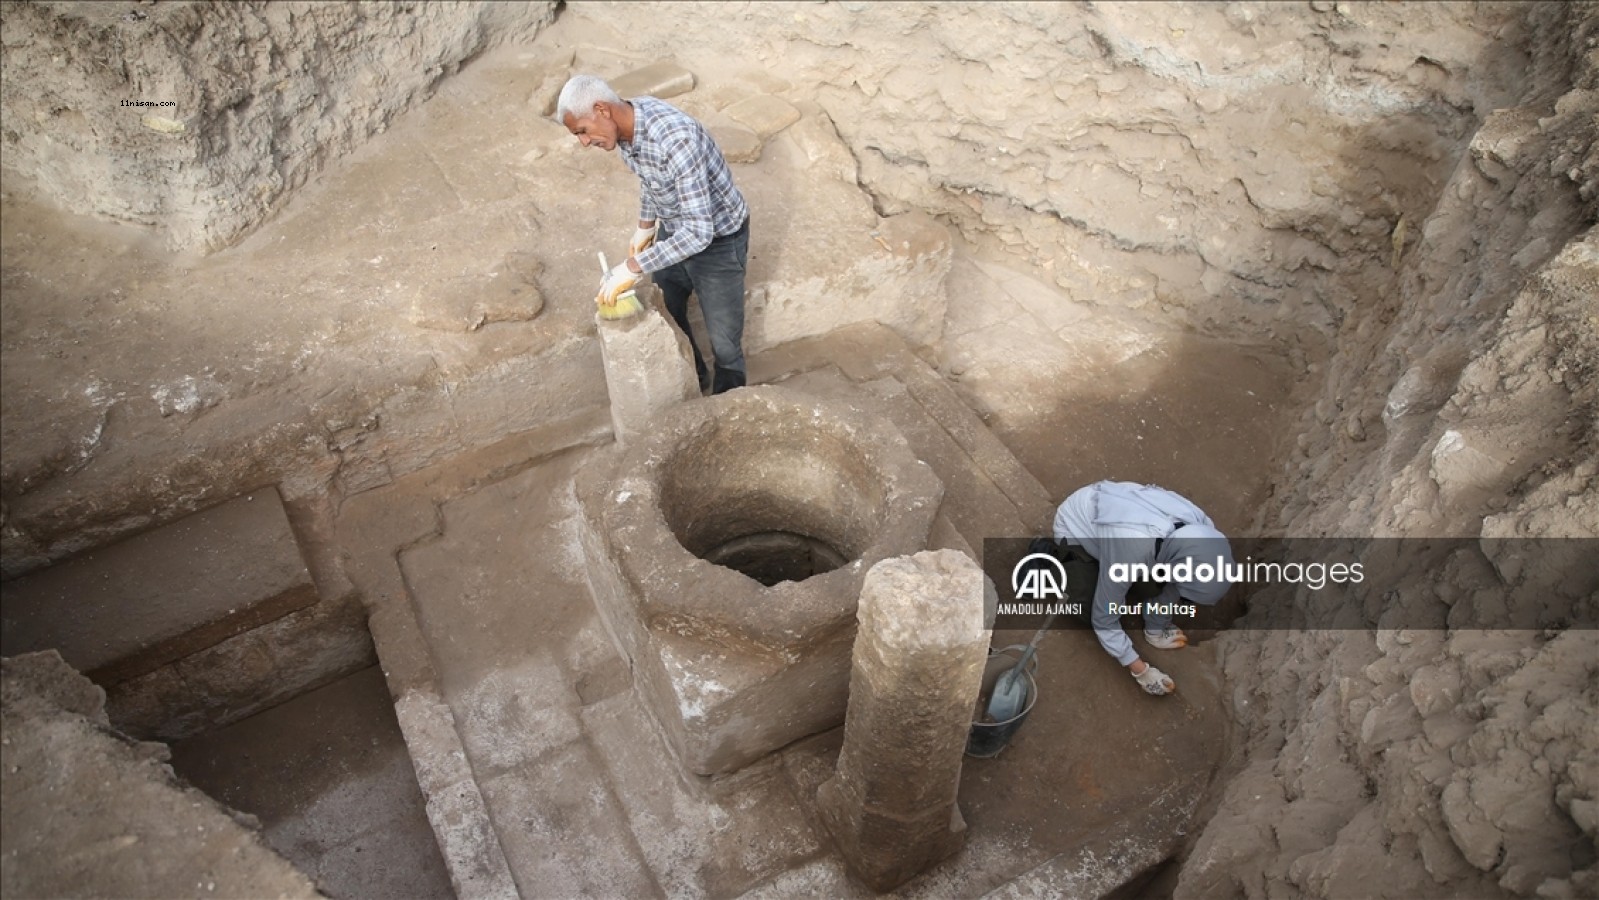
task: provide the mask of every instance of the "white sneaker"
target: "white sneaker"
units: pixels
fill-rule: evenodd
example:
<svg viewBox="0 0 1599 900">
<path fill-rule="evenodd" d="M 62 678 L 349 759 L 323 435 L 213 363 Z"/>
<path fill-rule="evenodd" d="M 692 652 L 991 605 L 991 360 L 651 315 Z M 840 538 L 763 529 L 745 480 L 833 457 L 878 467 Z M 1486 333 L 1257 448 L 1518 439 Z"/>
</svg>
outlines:
<svg viewBox="0 0 1599 900">
<path fill-rule="evenodd" d="M 1157 632 L 1145 631 L 1144 636 L 1151 646 L 1164 650 L 1173 650 L 1187 646 L 1187 639 L 1185 633 L 1180 629 L 1173 626 L 1168 626 Z"/>
</svg>

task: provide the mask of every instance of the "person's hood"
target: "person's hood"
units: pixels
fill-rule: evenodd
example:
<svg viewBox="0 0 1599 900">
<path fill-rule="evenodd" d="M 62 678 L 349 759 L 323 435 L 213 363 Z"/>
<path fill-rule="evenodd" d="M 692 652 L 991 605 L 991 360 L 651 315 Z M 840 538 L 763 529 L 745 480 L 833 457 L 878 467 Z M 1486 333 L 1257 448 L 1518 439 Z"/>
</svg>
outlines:
<svg viewBox="0 0 1599 900">
<path fill-rule="evenodd" d="M 1207 574 L 1209 578 L 1176 583 L 1180 596 L 1189 601 L 1207 606 L 1217 604 L 1230 587 L 1229 571 L 1235 564 L 1228 539 L 1210 524 L 1199 523 L 1186 525 L 1178 529 L 1163 541 L 1160 556 L 1175 563 L 1191 559 L 1196 575 Z"/>
</svg>

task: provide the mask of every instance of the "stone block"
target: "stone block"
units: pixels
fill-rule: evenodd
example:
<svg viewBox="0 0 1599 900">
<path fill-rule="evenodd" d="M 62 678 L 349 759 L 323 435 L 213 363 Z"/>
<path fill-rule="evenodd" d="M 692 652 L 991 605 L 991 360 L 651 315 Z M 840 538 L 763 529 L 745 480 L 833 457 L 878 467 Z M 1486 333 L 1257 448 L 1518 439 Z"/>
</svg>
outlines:
<svg viewBox="0 0 1599 900">
<path fill-rule="evenodd" d="M 655 895 L 659 892 L 632 836 L 624 812 L 610 791 L 598 788 L 604 784 L 604 772 L 582 741 L 563 745 L 530 766 L 483 781 L 482 791 L 521 897 L 635 897 Z"/>
<path fill-rule="evenodd" d="M 722 112 L 730 119 L 750 129 L 764 141 L 770 138 L 801 119 L 801 113 L 792 105 L 781 98 L 769 95 L 759 95 L 744 99 L 725 108 Z"/>
<path fill-rule="evenodd" d="M 800 737 L 835 727 L 842 718 L 848 695 L 848 634 L 810 647 L 791 660 L 750 653 L 730 653 L 705 644 L 654 632 L 647 635 L 646 656 L 634 666 L 640 695 L 656 715 L 677 758 L 691 773 L 709 775 L 731 773 Z"/>
<path fill-rule="evenodd" d="M 786 137 L 793 140 L 808 162 L 808 169 L 819 174 L 826 174 L 845 184 L 856 184 L 859 180 L 859 166 L 853 152 L 843 143 L 825 109 L 811 101 L 800 101 L 796 108 L 802 115 L 802 119 L 787 132 Z"/>
<path fill-rule="evenodd" d="M 790 236 L 795 248 L 804 244 L 808 259 L 831 259 L 829 267 L 790 268 L 785 265 L 764 278 L 753 276 L 747 316 L 746 355 L 786 342 L 825 333 L 862 322 L 874 321 L 892 328 L 913 344 L 931 346 L 941 338 L 947 302 L 944 283 L 952 260 L 952 243 L 947 228 L 931 216 L 919 211 L 880 219 L 867 208 L 862 217 L 822 230 Z M 758 220 L 752 226 L 752 241 L 760 240 L 754 229 L 762 227 Z M 849 296 L 849 303 L 831 302 L 839 296 Z"/>
<path fill-rule="evenodd" d="M 694 90 L 695 78 L 692 73 L 671 62 L 661 61 L 643 67 L 609 80 L 611 87 L 624 99 L 645 96 L 667 99 Z"/>
<path fill-rule="evenodd" d="M 764 144 L 762 138 L 752 130 L 720 113 L 710 113 L 700 120 L 710 133 L 726 159 L 731 163 L 752 163 L 759 160 Z"/>
<path fill-rule="evenodd" d="M 453 332 L 473 332 L 490 323 L 531 321 L 543 310 L 545 299 L 534 281 L 538 267 L 529 254 L 518 254 L 521 265 L 515 266 L 508 263 L 489 275 L 457 277 L 431 289 L 420 289 L 414 294 L 408 318 L 416 326 L 433 330 Z"/>
<path fill-rule="evenodd" d="M 956 803 L 965 746 L 979 693 L 989 637 L 984 628 L 982 571 L 968 555 L 943 549 L 880 562 L 867 573 L 860 600 L 859 627 L 853 650 L 848 709 L 836 776 L 818 789 L 819 808 L 852 872 L 877 891 L 890 891 L 961 847 L 966 829 Z"/>
<path fill-rule="evenodd" d="M 494 898 L 515 895 L 515 884 L 505 856 L 468 763 L 449 707 L 432 689 L 414 689 L 397 698 L 395 709 L 425 802 L 425 809 L 450 872 L 452 884 L 459 898 Z"/>
<path fill-rule="evenodd" d="M 54 647 L 72 665 L 103 685 L 110 685 L 148 672 L 315 603 L 318 595 L 276 490 L 270 488 L 231 500 L 163 527 L 81 555 L 7 583 L 0 607 L 5 626 L 0 641 L 5 656 Z"/>
<path fill-rule="evenodd" d="M 805 820 L 801 802 L 778 765 L 756 765 L 732 777 L 732 791 L 686 782 L 676 770 L 637 696 L 625 693 L 583 711 L 584 727 L 609 774 L 612 787 L 628 817 L 647 863 L 666 896 L 736 897 L 757 884 L 819 853 L 821 841 Z M 685 846 L 697 848 L 695 853 L 683 853 Z"/>
<path fill-rule="evenodd" d="M 661 410 L 699 396 L 699 388 L 689 349 L 681 333 L 654 306 L 646 306 L 643 312 L 624 319 L 609 320 L 596 315 L 613 426 L 617 442 L 627 446 L 640 434 L 652 417 Z"/>
</svg>

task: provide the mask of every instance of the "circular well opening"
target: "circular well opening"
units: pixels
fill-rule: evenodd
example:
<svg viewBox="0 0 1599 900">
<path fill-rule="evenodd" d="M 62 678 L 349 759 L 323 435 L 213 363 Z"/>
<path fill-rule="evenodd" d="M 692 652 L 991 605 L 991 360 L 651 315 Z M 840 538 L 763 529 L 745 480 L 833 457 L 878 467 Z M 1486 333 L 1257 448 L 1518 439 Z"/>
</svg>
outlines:
<svg viewBox="0 0 1599 900">
<path fill-rule="evenodd" d="M 700 556 L 707 561 L 738 571 L 767 587 L 786 581 L 799 581 L 842 567 L 847 561 L 839 551 L 825 542 L 804 535 L 786 531 L 765 531 L 738 537 L 711 548 Z"/>
<path fill-rule="evenodd" d="M 863 555 L 884 522 L 886 501 L 881 480 L 860 449 L 808 413 L 791 417 L 779 409 L 755 416 L 726 420 L 678 445 L 662 468 L 661 509 L 669 529 L 684 548 L 701 559 L 734 570 L 768 587 L 787 581 L 801 581 L 842 567 Z"/>
</svg>

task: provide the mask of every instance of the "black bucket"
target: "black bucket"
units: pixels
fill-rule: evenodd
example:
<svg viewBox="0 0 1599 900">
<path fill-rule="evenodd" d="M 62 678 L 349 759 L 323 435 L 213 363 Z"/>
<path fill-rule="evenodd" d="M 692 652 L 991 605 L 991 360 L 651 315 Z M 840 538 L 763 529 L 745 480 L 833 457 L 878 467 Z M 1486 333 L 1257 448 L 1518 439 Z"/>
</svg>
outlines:
<svg viewBox="0 0 1599 900">
<path fill-rule="evenodd" d="M 993 758 L 1002 751 L 1029 715 L 1037 699 L 1037 687 L 1034 676 L 1039 659 L 1035 653 L 1024 673 L 1026 693 L 1022 710 L 1011 718 L 997 722 L 982 722 L 992 692 L 1001 677 L 1019 663 L 1026 649 L 1025 645 L 1014 645 L 991 651 L 985 667 L 977 708 L 966 746 L 966 755 L 978 758 Z"/>
</svg>

